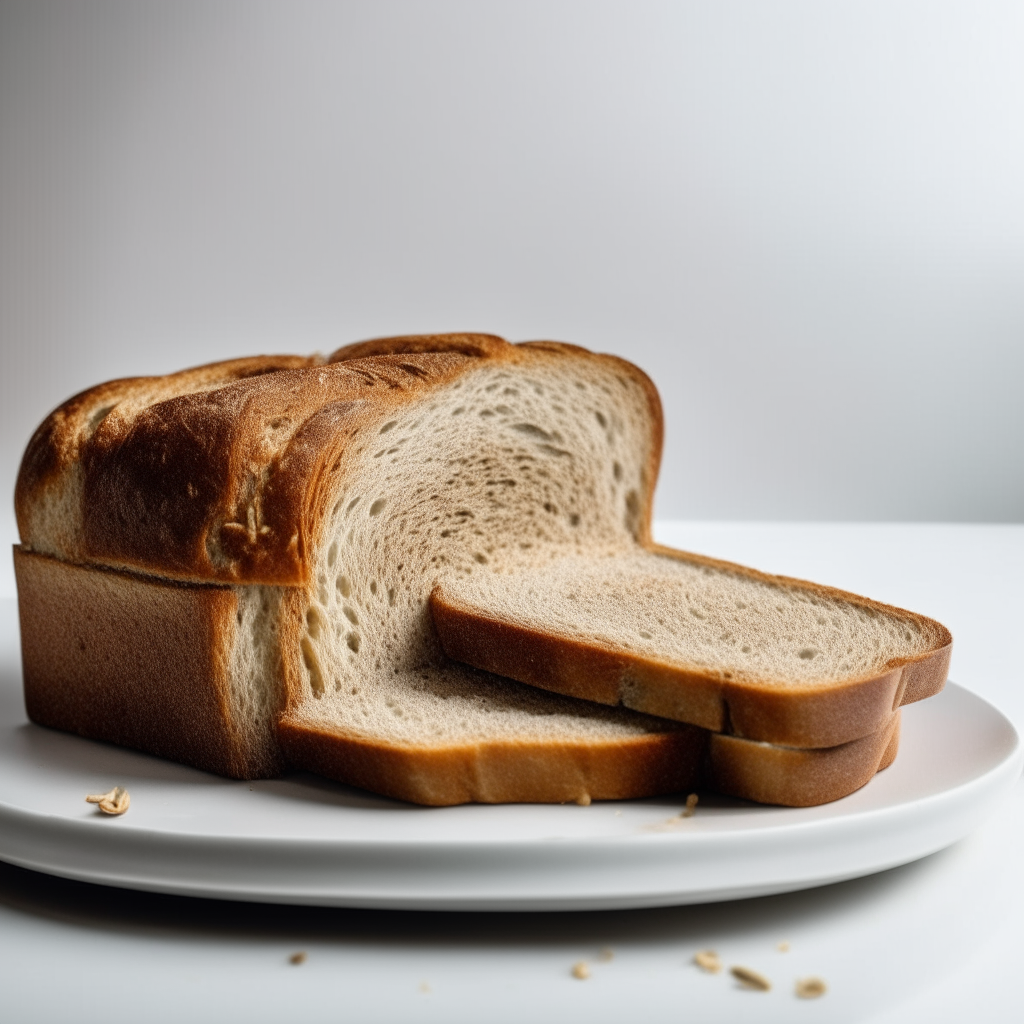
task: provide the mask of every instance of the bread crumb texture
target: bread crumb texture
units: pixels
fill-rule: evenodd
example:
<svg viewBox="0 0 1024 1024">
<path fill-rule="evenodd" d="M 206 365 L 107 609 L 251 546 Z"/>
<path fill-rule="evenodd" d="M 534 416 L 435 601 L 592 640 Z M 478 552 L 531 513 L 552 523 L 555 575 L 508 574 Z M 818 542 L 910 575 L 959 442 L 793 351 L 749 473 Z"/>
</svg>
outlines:
<svg viewBox="0 0 1024 1024">
<path fill-rule="evenodd" d="M 561 697 L 450 662 L 443 653 L 427 604 L 438 580 L 519 579 L 523 572 L 571 556 L 583 565 L 588 557 L 612 556 L 636 546 L 637 510 L 651 449 L 651 411 L 645 390 L 615 362 L 540 357 L 515 368 L 489 364 L 468 371 L 453 384 L 368 423 L 346 454 L 347 469 L 333 497 L 319 547 L 300 640 L 302 699 L 291 706 L 288 715 L 305 725 L 402 746 L 437 747 L 493 741 L 615 742 L 666 731 L 670 723 L 625 711 Z"/>
<path fill-rule="evenodd" d="M 760 991 L 769 991 L 771 988 L 771 983 L 765 976 L 756 971 L 744 966 L 737 965 L 730 968 L 730 972 L 743 988 Z"/>
<path fill-rule="evenodd" d="M 86 802 L 97 805 L 98 809 L 105 814 L 113 816 L 123 815 L 130 807 L 130 794 L 122 787 L 118 786 L 105 793 L 87 795 Z"/>
<path fill-rule="evenodd" d="M 795 993 L 798 998 L 805 999 L 814 999 L 823 996 L 827 991 L 827 985 L 821 978 L 814 977 L 797 980 L 795 987 Z"/>
</svg>

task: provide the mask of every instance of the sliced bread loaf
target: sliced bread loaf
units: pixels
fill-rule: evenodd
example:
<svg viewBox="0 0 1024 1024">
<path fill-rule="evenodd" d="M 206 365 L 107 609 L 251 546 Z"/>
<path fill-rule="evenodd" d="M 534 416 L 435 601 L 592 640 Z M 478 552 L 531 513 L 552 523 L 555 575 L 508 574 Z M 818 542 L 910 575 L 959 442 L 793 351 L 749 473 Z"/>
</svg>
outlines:
<svg viewBox="0 0 1024 1024">
<path fill-rule="evenodd" d="M 450 662 L 441 645 L 428 602 L 432 590 L 483 576 L 519 582 L 556 564 L 648 558 L 650 505 L 660 452 L 661 416 L 656 391 L 640 370 L 620 360 L 549 342 L 515 346 L 485 334 L 388 339 L 340 350 L 329 361 L 258 359 L 99 387 L 68 402 L 45 421 L 27 450 L 15 495 L 23 547 L 17 553 L 28 710 L 36 721 L 131 745 L 240 777 L 274 773 L 287 763 L 415 802 L 590 799 L 662 793 L 695 785 L 709 763 L 749 768 L 711 771 L 731 793 L 788 803 L 832 799 L 863 784 L 892 751 L 894 690 L 847 677 L 821 688 L 825 711 L 812 709 L 811 722 L 829 721 L 854 683 L 871 705 L 875 728 L 856 727 L 826 751 L 794 753 L 533 689 Z M 910 665 L 930 661 L 943 679 L 941 636 Z M 698 676 L 721 695 L 732 690 L 719 673 Z M 797 688 L 783 688 L 793 708 L 805 703 Z"/>
</svg>

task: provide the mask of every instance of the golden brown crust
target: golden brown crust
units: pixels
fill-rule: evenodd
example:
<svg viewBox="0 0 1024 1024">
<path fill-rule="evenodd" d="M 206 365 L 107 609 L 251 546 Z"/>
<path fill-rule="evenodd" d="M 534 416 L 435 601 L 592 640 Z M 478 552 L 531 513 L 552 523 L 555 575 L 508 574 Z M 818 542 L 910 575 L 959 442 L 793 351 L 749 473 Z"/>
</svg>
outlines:
<svg viewBox="0 0 1024 1024">
<path fill-rule="evenodd" d="M 442 747 L 402 747 L 320 728 L 286 716 L 279 725 L 279 738 L 288 761 L 325 776 L 398 799 L 435 807 L 469 802 L 488 803 L 525 802 L 546 803 L 637 798 L 671 793 L 694 788 L 699 781 L 707 735 L 699 730 L 674 730 L 617 741 L 564 743 L 498 741 Z"/>
<path fill-rule="evenodd" d="M 37 431 L 22 462 L 15 496 L 23 545 L 72 561 L 123 567 L 188 581 L 302 585 L 309 577 L 307 554 L 323 514 L 322 489 L 346 443 L 356 445 L 362 406 L 371 417 L 412 400 L 464 371 L 470 357 L 447 352 L 382 356 L 329 365 L 309 363 L 298 369 L 282 368 L 268 357 L 266 373 L 218 381 L 215 387 L 201 371 L 101 386 L 71 400 L 52 414 Z M 57 550 L 40 525 L 48 506 L 68 505 L 64 516 L 70 523 Z M 148 390 L 166 396 L 136 408 L 131 398 Z M 76 471 L 82 477 L 76 488 L 68 482 Z"/>
<path fill-rule="evenodd" d="M 872 734 L 836 747 L 810 750 L 764 745 L 726 735 L 710 734 L 706 783 L 717 792 L 759 802 L 803 807 L 827 803 L 848 795 L 865 785 L 876 773 L 890 766 L 896 756 L 899 740 L 900 714 L 897 710 L 884 726 Z"/>
<path fill-rule="evenodd" d="M 278 737 L 289 764 L 390 797 L 424 805 L 443 806 L 469 802 L 488 803 L 521 802 L 554 803 L 635 798 L 706 789 L 762 803 L 790 806 L 810 806 L 840 799 L 864 786 L 876 772 L 890 766 L 898 750 L 900 712 L 895 712 L 875 734 L 826 749 L 802 750 L 725 736 L 694 727 L 634 737 L 627 740 L 568 744 L 505 741 L 435 747 L 397 745 L 345 733 L 286 714 L 278 725 Z"/>
<path fill-rule="evenodd" d="M 159 377 L 126 378 L 103 383 L 73 396 L 52 412 L 36 430 L 24 453 L 16 485 L 15 502 L 19 530 L 23 543 L 29 543 L 40 528 L 39 516 L 54 505 L 62 509 L 67 503 L 64 491 L 76 491 L 71 497 L 80 503 L 81 495 L 75 485 L 75 474 L 88 459 L 94 437 L 103 426 L 107 445 L 128 434 L 133 417 L 145 407 L 182 395 L 280 371 L 308 366 L 313 362 L 309 357 L 292 356 L 247 357 L 210 364 Z M 81 544 L 81 523 L 68 523 L 67 544 Z M 81 508 L 69 506 L 68 512 L 81 519 Z"/>
<path fill-rule="evenodd" d="M 628 799 L 706 789 L 766 804 L 811 806 L 843 798 L 866 784 L 875 773 L 891 765 L 898 751 L 899 711 L 875 734 L 830 749 L 804 750 L 774 746 L 693 729 L 639 736 L 627 741 L 574 744 L 507 742 L 443 747 L 400 747 L 340 733 L 286 716 L 278 725 L 279 740 L 289 763 L 333 779 L 397 799 L 432 806 L 478 803 L 534 802 L 539 803 Z"/>
<path fill-rule="evenodd" d="M 181 586 L 122 573 L 72 565 L 14 547 L 14 560 L 18 586 L 25 698 L 28 715 L 35 723 L 151 753 L 230 777 L 251 778 L 278 775 L 283 765 L 273 751 L 257 751 L 245 735 L 243 724 L 232 720 L 229 686 L 230 660 L 235 637 L 237 598 L 234 589 L 214 586 Z"/>
<path fill-rule="evenodd" d="M 340 347 L 328 358 L 328 362 L 348 361 L 378 356 L 391 355 L 434 353 L 455 353 L 474 358 L 502 358 L 508 355 L 509 343 L 496 335 L 474 333 L 450 333 L 444 334 L 399 336 L 379 338 Z"/>
</svg>

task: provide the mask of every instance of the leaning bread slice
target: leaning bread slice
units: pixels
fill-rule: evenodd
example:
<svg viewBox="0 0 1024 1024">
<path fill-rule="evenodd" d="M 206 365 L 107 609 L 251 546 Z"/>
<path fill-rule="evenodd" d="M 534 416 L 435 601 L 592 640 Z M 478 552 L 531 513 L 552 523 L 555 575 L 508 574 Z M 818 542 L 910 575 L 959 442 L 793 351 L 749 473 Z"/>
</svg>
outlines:
<svg viewBox="0 0 1024 1024">
<path fill-rule="evenodd" d="M 829 747 L 877 732 L 898 707 L 934 693 L 946 680 L 950 638 L 943 626 L 924 617 L 826 587 L 768 575 L 739 566 L 663 548 L 640 548 L 597 557 L 569 555 L 512 575 L 482 574 L 440 580 L 431 597 L 433 617 L 446 653 L 453 658 L 539 687 L 611 705 L 620 705 L 732 735 L 803 748 Z"/>
</svg>

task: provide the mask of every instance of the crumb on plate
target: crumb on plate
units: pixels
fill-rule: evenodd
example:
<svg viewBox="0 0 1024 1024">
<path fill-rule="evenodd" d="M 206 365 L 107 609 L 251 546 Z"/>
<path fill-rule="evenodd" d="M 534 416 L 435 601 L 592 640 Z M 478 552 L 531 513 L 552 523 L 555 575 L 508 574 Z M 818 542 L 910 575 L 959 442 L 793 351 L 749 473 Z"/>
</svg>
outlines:
<svg viewBox="0 0 1024 1024">
<path fill-rule="evenodd" d="M 110 815 L 123 815 L 130 807 L 130 797 L 126 789 L 117 785 L 107 793 L 86 795 L 86 802 L 96 804 L 101 812 Z"/>
</svg>

